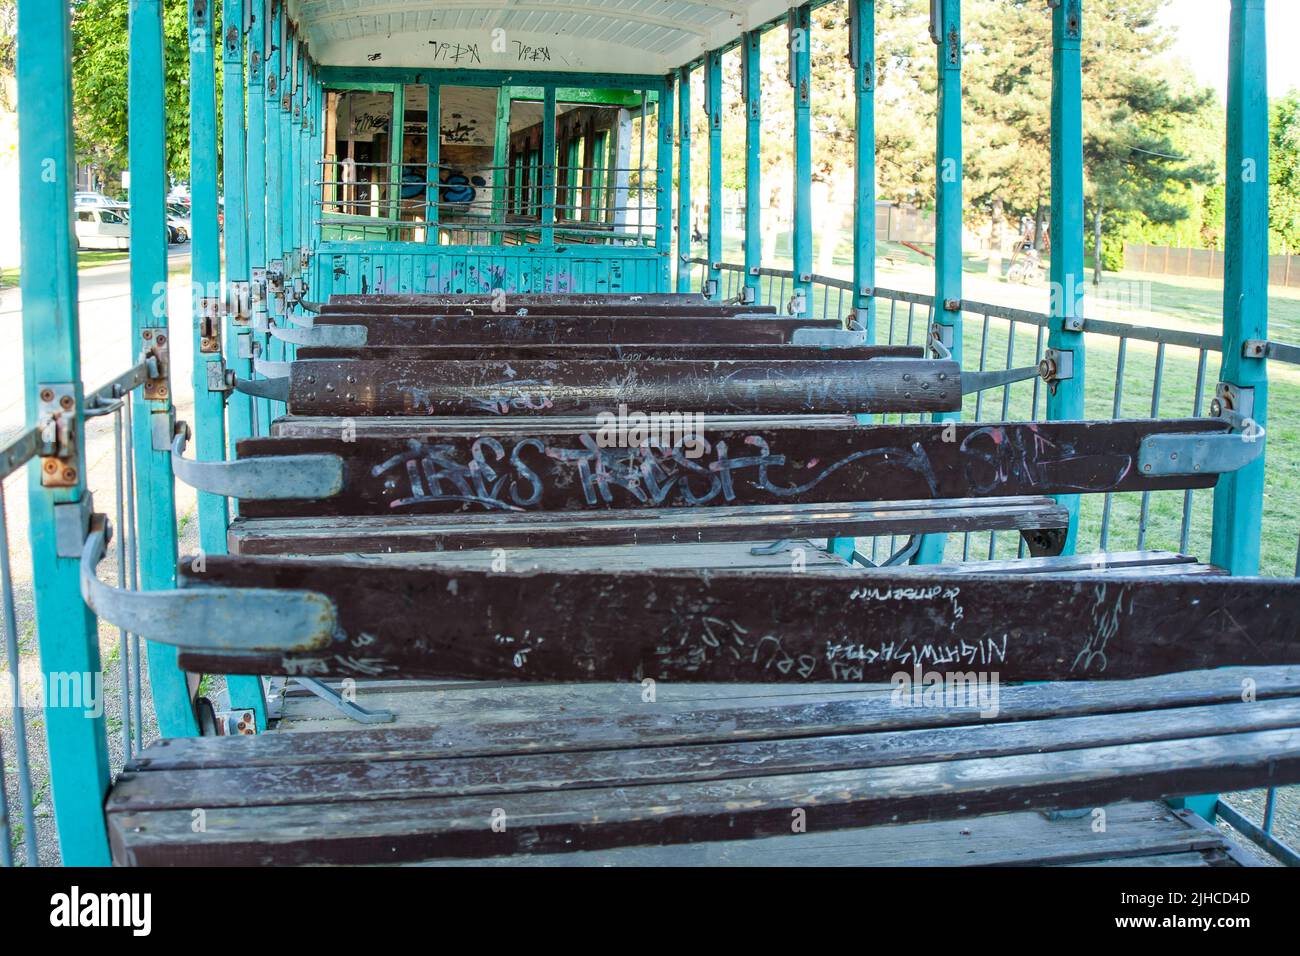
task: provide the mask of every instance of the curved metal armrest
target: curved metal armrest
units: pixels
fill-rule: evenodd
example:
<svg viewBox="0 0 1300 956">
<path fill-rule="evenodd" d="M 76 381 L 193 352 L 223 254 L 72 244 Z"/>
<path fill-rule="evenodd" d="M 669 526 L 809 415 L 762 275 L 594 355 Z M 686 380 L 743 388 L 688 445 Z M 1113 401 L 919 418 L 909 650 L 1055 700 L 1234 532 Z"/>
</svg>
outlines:
<svg viewBox="0 0 1300 956">
<path fill-rule="evenodd" d="M 314 324 L 309 327 L 287 327 L 273 326 L 269 330 L 271 336 L 284 342 L 297 345 L 342 348 L 353 348 L 366 346 L 369 331 L 364 325 L 318 325 Z"/>
<path fill-rule="evenodd" d="M 182 424 L 172 442 L 172 465 L 176 477 L 198 490 L 243 500 L 291 500 L 328 498 L 338 494 L 343 488 L 343 459 L 338 455 L 327 453 L 258 457 L 225 461 L 197 461 L 184 458 L 189 435 L 188 425 Z"/>
<path fill-rule="evenodd" d="M 329 646 L 337 630 L 337 610 L 332 600 L 319 592 L 275 589 L 205 587 L 163 591 L 129 591 L 107 585 L 97 579 L 96 568 L 105 553 L 110 532 L 105 516 L 93 515 L 90 530 L 83 547 L 80 566 L 80 588 L 85 603 L 100 618 L 149 640 L 185 648 L 200 648 L 239 653 L 288 653 L 318 651 Z"/>
</svg>

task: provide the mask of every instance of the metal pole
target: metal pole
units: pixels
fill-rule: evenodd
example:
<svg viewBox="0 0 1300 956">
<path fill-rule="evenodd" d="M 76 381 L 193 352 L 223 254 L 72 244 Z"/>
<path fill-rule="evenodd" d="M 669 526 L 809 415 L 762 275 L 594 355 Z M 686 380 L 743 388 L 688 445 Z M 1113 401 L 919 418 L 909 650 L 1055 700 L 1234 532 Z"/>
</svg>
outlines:
<svg viewBox="0 0 1300 956">
<path fill-rule="evenodd" d="M 959 364 L 962 356 L 962 204 L 961 39 L 960 0 L 939 0 L 934 9 L 940 15 L 932 27 L 932 38 L 937 42 L 938 100 L 936 167 L 936 255 L 935 274 L 936 288 L 931 333 Z M 924 535 L 913 564 L 940 563 L 943 559 L 946 534 Z M 939 422 L 960 419 L 960 413 L 935 413 L 933 420 Z"/>
<path fill-rule="evenodd" d="M 679 159 L 677 263 L 677 293 L 687 293 L 691 291 L 691 173 L 691 98 L 690 67 L 686 66 L 680 69 L 678 79 L 678 114 L 679 136 L 678 153 Z"/>
<path fill-rule="evenodd" d="M 96 620 L 80 598 L 78 557 L 59 547 L 56 530 L 60 513 L 77 516 L 86 500 L 80 355 L 77 268 L 72 221 L 73 160 L 71 46 L 68 4 L 24 2 L 18 12 L 17 51 L 21 251 L 22 329 L 27 422 L 69 420 L 72 439 L 59 457 L 36 460 L 27 472 L 36 619 L 53 803 L 63 861 L 70 865 L 103 865 L 109 862 L 107 834 L 101 806 L 110 782 L 104 713 L 88 718 L 87 684 L 102 677 Z M 55 700 L 54 688 L 82 688 L 81 699 Z M 11 656 L 16 650 L 12 621 L 7 620 Z M 0 539 L 7 567 L 8 542 Z M 37 835 L 27 834 L 29 848 Z"/>
<path fill-rule="evenodd" d="M 794 315 L 810 315 L 813 306 L 812 296 L 811 121 L 811 75 L 810 30 L 811 4 L 805 4 L 789 11 L 787 23 L 789 36 L 790 80 L 794 94 L 794 153 L 793 294 L 790 311 Z"/>
<path fill-rule="evenodd" d="M 130 21 L 129 102 L 129 161 L 131 173 L 131 298 L 133 361 L 147 348 L 164 354 L 171 348 L 168 328 L 165 137 L 163 32 L 161 0 L 139 0 L 132 7 Z M 135 468 L 138 498 L 138 533 L 140 586 L 147 591 L 174 588 L 177 558 L 175 496 L 170 457 L 170 438 L 175 427 L 169 371 L 164 362 L 163 377 L 156 385 L 132 392 Z M 147 642 L 147 660 L 153 701 L 161 735 L 168 737 L 199 735 L 186 675 L 177 666 L 177 650 L 172 646 Z"/>
<path fill-rule="evenodd" d="M 1048 348 L 1071 356 L 1065 364 L 1071 377 L 1050 383 L 1047 398 L 1048 420 L 1079 420 L 1084 418 L 1085 376 L 1085 342 L 1083 333 L 1084 245 L 1081 42 L 1081 0 L 1065 0 L 1053 9 L 1053 58 L 1051 156 L 1051 229 L 1052 251 L 1050 271 L 1051 290 Z M 1063 554 L 1074 553 L 1077 541 L 1080 496 L 1063 494 L 1055 499 L 1069 511 L 1070 519 Z"/>
<path fill-rule="evenodd" d="M 658 141 L 656 153 L 656 223 L 655 227 L 656 249 L 660 263 L 658 291 L 667 292 L 671 289 L 673 280 L 672 259 L 672 178 L 673 168 L 674 110 L 672 85 L 670 76 L 658 90 Z"/>
<path fill-rule="evenodd" d="M 711 299 L 721 299 L 720 272 L 718 268 L 722 255 L 722 105 L 721 52 L 714 50 L 706 55 L 705 82 L 705 110 L 709 124 L 709 196 L 707 254 L 709 262 L 706 273 L 706 288 Z"/>
<path fill-rule="evenodd" d="M 868 342 L 875 342 L 876 308 L 874 298 L 876 245 L 875 198 L 874 55 L 874 5 L 872 0 L 850 0 L 850 60 L 855 73 L 855 145 L 854 272 L 853 308 L 858 323 L 866 329 Z"/>
<path fill-rule="evenodd" d="M 1233 0 L 1231 9 L 1228 95 L 1227 174 L 1223 347 L 1219 399 L 1262 428 L 1266 422 L 1267 370 L 1263 356 L 1243 353 L 1247 341 L 1265 341 L 1268 335 L 1269 117 L 1267 93 L 1265 0 Z M 1255 575 L 1259 568 L 1265 462 L 1263 455 L 1245 468 L 1221 477 L 1215 489 L 1211 562 L 1237 575 Z"/>
<path fill-rule="evenodd" d="M 742 60 L 742 92 L 745 105 L 746 125 L 744 284 L 746 301 L 757 303 L 759 298 L 762 245 L 761 220 L 761 120 L 762 114 L 761 31 L 753 30 L 745 33 L 741 40 Z"/>
</svg>

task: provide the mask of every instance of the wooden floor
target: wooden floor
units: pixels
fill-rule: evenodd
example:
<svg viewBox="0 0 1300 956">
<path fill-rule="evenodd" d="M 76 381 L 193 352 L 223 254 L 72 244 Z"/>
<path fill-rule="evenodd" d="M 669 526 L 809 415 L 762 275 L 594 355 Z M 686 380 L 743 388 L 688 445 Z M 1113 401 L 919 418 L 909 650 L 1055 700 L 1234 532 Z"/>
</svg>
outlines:
<svg viewBox="0 0 1300 956">
<path fill-rule="evenodd" d="M 439 860 L 417 865 L 548 866 L 678 866 L 682 865 L 815 866 L 968 866 L 1011 865 L 1186 867 L 1263 865 L 1261 859 L 1191 813 L 1147 801 L 1106 806 L 1102 827 L 1094 813 L 1058 815 L 1038 811 L 1001 814 L 948 822 L 934 822 L 744 840 L 476 860 Z M 644 702 L 641 684 L 538 685 L 390 681 L 357 684 L 357 702 L 367 708 L 392 710 L 396 721 L 377 727 L 435 727 L 468 719 L 499 722 L 636 711 L 649 706 L 674 711 L 830 701 L 889 694 L 889 687 L 662 684 L 655 688 L 655 702 Z M 281 715 L 273 732 L 354 731 L 362 728 L 319 698 L 292 684 L 273 698 L 273 710 Z"/>
</svg>

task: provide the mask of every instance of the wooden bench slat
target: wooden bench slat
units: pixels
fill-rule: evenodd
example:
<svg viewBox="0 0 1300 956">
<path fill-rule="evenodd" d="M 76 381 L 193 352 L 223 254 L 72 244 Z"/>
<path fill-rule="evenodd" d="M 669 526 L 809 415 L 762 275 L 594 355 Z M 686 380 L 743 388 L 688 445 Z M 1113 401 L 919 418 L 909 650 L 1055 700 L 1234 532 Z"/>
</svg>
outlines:
<svg viewBox="0 0 1300 956">
<path fill-rule="evenodd" d="M 749 541 L 762 538 L 853 537 L 878 535 L 1063 528 L 1069 527 L 1069 512 L 1050 498 L 1016 498 L 932 502 L 840 503 L 534 513 L 474 513 L 451 516 L 397 516 L 274 518 L 236 518 L 227 530 L 231 554 L 435 552 L 501 548 Z M 491 551 L 482 554 L 484 567 L 491 564 Z"/>
<path fill-rule="evenodd" d="M 858 361 L 822 357 L 812 361 L 661 361 L 649 364 L 633 361 L 494 360 L 481 362 L 386 360 L 317 360 L 291 363 L 288 406 L 294 414 L 377 415 L 494 414 L 527 417 L 560 414 L 619 412 L 621 406 L 640 412 L 741 412 L 774 414 L 824 412 L 927 412 L 956 410 L 961 407 L 960 372 L 956 362 L 920 359 L 880 358 Z"/>
<path fill-rule="evenodd" d="M 372 315 L 354 312 L 317 315 L 315 325 L 363 326 L 367 329 L 366 346 L 385 346 L 449 344 L 568 344 L 764 343 L 790 343 L 796 330 L 804 328 L 840 329 L 840 322 L 782 318 L 656 318 L 584 315 L 523 317 L 495 315 L 469 316 L 403 315 Z"/>
<path fill-rule="evenodd" d="M 182 648 L 180 664 L 193 672 L 270 673 L 580 681 L 641 679 L 757 682 L 884 681 L 915 664 L 941 672 L 997 671 L 1004 680 L 1084 679 L 1104 673 L 1115 679 L 1213 666 L 1291 663 L 1296 657 L 1294 621 L 1300 617 L 1300 580 L 1157 576 L 1102 582 L 1085 575 L 935 575 L 915 570 L 879 570 L 852 577 L 765 572 L 545 572 L 502 574 L 419 564 L 390 566 L 349 558 L 302 559 L 207 555 L 200 569 L 181 561 L 182 586 L 245 586 L 314 591 L 331 598 L 338 610 L 338 637 L 329 650 L 243 655 L 214 649 Z"/>
<path fill-rule="evenodd" d="M 1118 715 L 1240 702 L 1244 679 L 1252 680 L 1257 701 L 1300 697 L 1300 666 L 1207 669 L 1125 681 L 1098 681 L 1001 686 L 997 714 L 986 716 L 973 704 L 926 708 L 902 708 L 895 705 L 889 684 L 807 702 L 764 704 L 752 699 L 740 704 L 710 706 L 688 699 L 675 703 L 664 685 L 653 709 L 642 707 L 640 684 L 619 685 L 625 699 L 635 701 L 633 709 L 608 704 L 591 713 L 577 713 L 571 700 L 560 703 L 539 692 L 552 689 L 534 685 L 508 684 L 512 700 L 522 700 L 525 714 L 503 721 L 476 685 L 451 686 L 437 699 L 438 720 L 435 725 L 351 730 L 346 733 L 277 733 L 223 738 L 193 737 L 157 742 L 129 762 L 129 769 L 140 772 L 409 759 L 432 759 L 464 756 L 601 750 L 618 748 L 789 739 L 811 736 L 981 725 L 1089 715 Z M 580 690 L 600 689 L 604 685 L 583 685 Z"/>
<path fill-rule="evenodd" d="M 407 428 L 382 429 L 359 418 L 350 424 L 340 419 L 332 438 L 256 438 L 239 442 L 238 457 L 332 452 L 345 459 L 344 488 L 337 497 L 310 501 L 245 501 L 240 512 L 250 517 L 438 513 L 523 510 L 542 511 L 930 499 L 995 498 L 1030 495 L 1135 491 L 1214 486 L 1216 475 L 1145 477 L 1136 466 L 1141 438 L 1153 433 L 1214 434 L 1226 428 L 1223 423 L 1202 419 L 1099 423 L 1080 422 L 862 426 L 848 419 L 767 424 L 768 418 L 741 423 L 704 421 L 704 454 L 693 459 L 684 445 L 675 449 L 599 447 L 602 435 L 592 420 L 576 431 L 570 418 L 557 428 L 542 420 L 514 423 L 495 430 L 481 429 L 474 419 L 439 428 L 423 419 Z M 330 424 L 308 424 L 306 431 L 323 432 Z"/>
<path fill-rule="evenodd" d="M 922 347 L 888 345 L 830 349 L 810 346 L 746 344 L 705 345 L 697 344 L 593 344 L 517 345 L 508 343 L 491 345 L 455 345 L 354 347 L 299 346 L 295 357 L 299 360 L 353 359 L 357 360 L 468 361 L 482 362 L 495 360 L 628 361 L 632 362 L 702 360 L 765 361 L 813 361 L 822 359 L 865 360 L 876 358 L 924 358 Z"/>
<path fill-rule="evenodd" d="M 1300 780 L 1300 730 L 1288 729 L 888 767 L 686 783 L 517 794 L 503 801 L 500 795 L 208 809 L 205 830 L 195 833 L 191 809 L 108 813 L 115 860 L 132 864 L 251 865 L 401 861 L 436 857 L 581 850 L 626 845 L 769 836 L 790 833 L 792 809 L 805 809 L 808 830 L 962 817 L 1034 806 L 1090 807 L 1122 798 L 1134 800 L 1290 783 Z M 491 826 L 504 801 L 508 824 L 503 829 Z"/>
<path fill-rule="evenodd" d="M 748 742 L 555 753 L 341 763 L 161 772 L 126 772 L 120 776 L 108 802 L 109 813 L 191 807 L 197 794 L 204 794 L 205 808 L 267 806 L 379 800 L 521 794 L 566 789 L 613 788 L 719 781 L 759 776 L 818 773 L 1120 745 L 1148 741 L 1187 739 L 1300 727 L 1300 698 L 1275 701 L 1223 704 L 1202 707 L 942 728 L 831 735 Z"/>
<path fill-rule="evenodd" d="M 929 566 L 935 573 L 980 574 L 1041 574 L 1046 573 L 1103 574 L 1109 577 L 1130 574 L 1142 575 L 1173 574 L 1223 574 L 1223 570 L 1211 565 L 1200 564 L 1195 557 L 1165 551 L 1129 551 L 1034 557 L 1010 560 L 979 561 Z"/>
</svg>

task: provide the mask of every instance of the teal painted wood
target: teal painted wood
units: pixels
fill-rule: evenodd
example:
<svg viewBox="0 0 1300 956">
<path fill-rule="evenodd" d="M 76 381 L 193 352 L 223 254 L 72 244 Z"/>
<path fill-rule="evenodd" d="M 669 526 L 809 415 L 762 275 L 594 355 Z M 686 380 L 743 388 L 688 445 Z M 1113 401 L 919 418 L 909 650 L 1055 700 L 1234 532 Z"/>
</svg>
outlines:
<svg viewBox="0 0 1300 956">
<path fill-rule="evenodd" d="M 718 300 L 722 298 L 721 273 L 718 266 L 722 258 L 722 232 L 723 228 L 722 195 L 722 77 L 721 67 L 722 55 L 719 51 L 710 51 L 706 56 L 705 79 L 705 109 L 709 125 L 709 166 L 708 195 L 709 199 L 707 253 L 709 263 L 706 274 L 711 298 Z"/>
<path fill-rule="evenodd" d="M 70 7 L 59 3 L 24 3 L 18 13 L 17 84 L 22 107 L 19 113 L 20 230 L 26 240 L 21 246 L 22 332 L 27 422 L 38 420 L 41 384 L 71 384 L 75 394 L 76 435 L 83 435 L 77 271 L 72 222 L 73 161 Z M 78 443 L 75 457 L 65 464 L 76 470 L 76 482 L 67 489 L 42 488 L 40 460 L 28 467 L 29 539 L 34 572 L 34 597 L 41 670 L 45 688 L 57 686 L 50 678 L 76 676 L 79 686 L 102 675 L 96 619 L 80 598 L 79 560 L 56 555 L 55 506 L 82 501 L 86 493 L 84 448 Z M 109 847 L 102 806 L 110 784 L 105 718 L 88 716 L 89 704 L 74 700 L 60 701 L 47 693 L 43 706 L 53 806 L 63 863 L 78 866 L 109 865 Z"/>
<path fill-rule="evenodd" d="M 541 244 L 545 246 L 553 245 L 554 239 L 554 231 L 552 227 L 555 222 L 556 180 L 557 149 L 556 144 L 556 91 L 554 87 L 548 87 L 544 90 L 542 128 L 542 177 Z"/>
<path fill-rule="evenodd" d="M 676 292 L 686 293 L 691 291 L 691 195 L 691 69 L 684 66 L 680 71 L 677 80 L 678 104 L 678 207 Z"/>
<path fill-rule="evenodd" d="M 1048 348 L 1072 353 L 1073 377 L 1048 390 L 1046 407 L 1049 420 L 1078 420 L 1084 418 L 1086 356 L 1082 330 L 1084 278 L 1084 180 L 1082 135 L 1081 0 L 1067 0 L 1053 11 L 1053 59 L 1051 155 L 1051 298 L 1048 331 Z M 1074 553 L 1078 533 L 1079 495 L 1061 495 L 1055 499 L 1070 511 L 1070 522 L 1063 554 Z"/>
<path fill-rule="evenodd" d="M 427 110 L 429 134 L 426 139 L 427 186 L 426 191 L 426 221 L 428 225 L 425 238 L 427 243 L 437 244 L 439 237 L 439 231 L 437 227 L 439 211 L 438 167 L 440 163 L 440 86 L 432 81 L 427 88 Z"/>
<path fill-rule="evenodd" d="M 267 264 L 266 249 L 266 68 L 265 57 L 269 28 L 265 15 L 266 0 L 247 0 L 251 4 L 252 18 L 247 40 L 247 112 L 245 144 L 247 193 L 249 200 L 247 211 L 250 280 L 254 286 L 252 301 L 252 344 L 261 354 L 266 355 L 268 337 L 265 331 L 268 321 L 265 280 Z M 255 431 L 266 435 L 271 419 L 270 401 L 257 399 L 252 402 L 255 418 Z"/>
<path fill-rule="evenodd" d="M 208 391 L 208 363 L 221 364 L 221 353 L 201 351 L 202 308 L 209 299 L 214 307 L 218 299 L 221 276 L 220 232 L 218 222 L 218 189 L 215 72 L 211 7 L 203 0 L 189 3 L 189 66 L 191 230 L 192 318 L 192 382 L 194 390 L 194 437 L 192 443 L 198 460 L 224 460 L 226 452 L 225 420 L 222 393 Z M 197 492 L 200 546 L 207 553 L 223 553 L 229 517 L 225 496 Z"/>
<path fill-rule="evenodd" d="M 243 0 L 224 0 L 222 22 L 225 26 L 222 39 L 222 183 L 225 213 L 224 233 L 226 269 L 225 301 L 227 305 L 224 346 L 227 366 L 243 378 L 251 378 L 251 360 L 239 357 L 239 336 L 250 334 L 247 322 L 240 319 L 235 309 L 237 291 L 249 281 L 246 202 L 243 53 Z M 256 675 L 227 675 L 227 687 L 232 708 L 253 709 L 259 730 L 268 726 L 262 679 Z M 238 393 L 231 393 L 227 405 L 229 446 L 253 434 L 251 398 Z M 225 553 L 225 536 L 223 531 L 219 550 L 214 553 Z M 223 450 L 228 458 L 234 456 L 227 450 Z M 196 204 L 193 210 L 196 220 L 198 209 Z M 200 516 L 200 534 L 204 530 Z M 191 139 L 196 134 L 192 124 Z"/>
<path fill-rule="evenodd" d="M 612 88 L 626 90 L 657 87 L 661 78 L 653 74 L 631 73 L 564 72 L 519 70 L 425 69 L 364 66 L 323 66 L 320 72 L 326 86 L 345 86 L 352 89 L 383 88 L 395 83 L 424 84 L 431 80 L 444 86 L 461 85 L 495 88 L 505 85 L 512 86 L 563 88 Z"/>
<path fill-rule="evenodd" d="M 1267 360 L 1243 356 L 1243 344 L 1249 340 L 1266 340 L 1268 335 L 1269 109 L 1267 96 L 1265 0 L 1233 0 L 1231 9 L 1228 99 L 1227 167 L 1223 358 L 1219 381 L 1253 393 L 1253 408 L 1245 412 L 1261 429 L 1267 423 Z M 1263 454 L 1253 463 L 1220 479 L 1215 489 L 1211 561 L 1237 575 L 1258 574 L 1265 466 Z"/>
<path fill-rule="evenodd" d="M 808 314 L 812 307 L 812 215 L 811 200 L 812 190 L 811 95 L 811 5 L 805 4 L 789 11 L 787 24 L 794 106 L 794 144 L 793 265 L 794 281 L 790 312 L 794 314 Z"/>
<path fill-rule="evenodd" d="M 495 223 L 505 222 L 506 200 L 509 178 L 506 168 L 508 164 L 509 154 L 511 87 L 503 86 L 498 89 L 495 117 L 494 144 L 494 154 L 493 199 L 491 221 Z M 493 244 L 498 246 L 503 243 L 504 233 L 497 232 L 493 237 Z"/>
<path fill-rule="evenodd" d="M 160 0 L 135 0 L 130 12 L 129 103 L 129 164 L 131 171 L 131 250 L 130 254 L 132 345 L 124 359 L 134 363 L 148 341 L 156 342 L 158 333 L 170 340 L 167 318 L 167 235 L 165 225 L 164 103 L 162 10 Z M 177 558 L 175 502 L 169 450 L 153 449 L 154 417 L 170 422 L 173 412 L 170 387 L 166 399 L 147 401 L 141 388 L 132 392 L 134 465 L 136 478 L 140 587 L 145 590 L 166 590 L 174 587 Z M 177 667 L 177 650 L 171 646 L 148 642 L 147 657 L 152 697 L 161 735 L 167 738 L 199 734 L 185 674 Z"/>
<path fill-rule="evenodd" d="M 936 223 L 935 308 L 932 320 L 945 338 L 951 336 L 950 348 L 953 358 L 960 363 L 962 358 L 962 315 L 960 309 L 962 294 L 962 203 L 961 44 L 960 0 L 941 0 L 937 7 L 941 14 L 937 52 L 938 94 L 936 169 Z M 915 564 L 937 563 L 943 560 L 946 535 L 925 535 L 914 559 Z M 961 413 L 935 413 L 934 421 L 958 420 Z"/>
<path fill-rule="evenodd" d="M 876 244 L 875 207 L 875 59 L 874 6 L 872 0 L 850 0 L 850 38 L 851 64 L 854 70 L 855 108 L 855 204 L 853 228 L 854 232 L 854 285 L 853 306 L 858 322 L 866 328 L 869 343 L 876 341 L 876 305 L 874 297 Z"/>
<path fill-rule="evenodd" d="M 323 295 L 382 291 L 395 294 L 431 292 L 448 293 L 489 292 L 500 287 L 508 292 L 655 292 L 661 287 L 661 260 L 654 248 L 588 246 L 584 244 L 547 246 L 529 244 L 515 247 L 473 246 L 430 246 L 414 243 L 325 241 L 317 247 L 312 283 Z"/>
<path fill-rule="evenodd" d="M 281 138 L 281 99 L 284 76 L 282 37 L 283 15 L 278 2 L 271 0 L 271 8 L 277 11 L 268 19 L 269 33 L 266 49 L 265 70 L 265 138 L 266 254 L 268 273 L 284 269 L 283 196 L 284 169 Z M 268 287 L 267 302 L 268 321 L 278 326 L 287 325 L 282 299 L 271 295 Z M 285 361 L 284 342 L 268 336 L 264 346 L 265 354 L 270 361 Z M 283 414 L 283 403 L 270 401 L 268 414 L 271 419 Z"/>
<path fill-rule="evenodd" d="M 251 359 L 240 357 L 241 336 L 251 336 L 250 326 L 237 310 L 237 290 L 244 288 L 250 280 L 248 222 L 248 193 L 245 157 L 245 97 L 243 20 L 245 0 L 224 0 L 223 11 L 222 67 L 223 73 L 222 108 L 222 180 L 225 217 L 223 233 L 225 248 L 227 309 L 224 346 L 226 365 L 242 378 L 252 378 Z M 228 436 L 231 449 L 238 440 L 253 436 L 252 397 L 235 392 L 227 400 Z"/>
<path fill-rule="evenodd" d="M 745 33 L 742 42 L 742 94 L 745 106 L 746 128 L 744 278 L 748 301 L 758 303 L 761 292 L 761 279 L 758 271 L 761 266 L 762 246 L 761 221 L 761 144 L 762 108 L 761 31 L 752 30 Z"/>
<path fill-rule="evenodd" d="M 314 104 L 311 118 L 312 130 L 312 146 L 309 152 L 310 161 L 308 167 L 309 183 L 314 183 L 325 178 L 320 175 L 322 168 L 320 161 L 323 157 L 325 93 L 319 77 L 319 67 L 313 64 L 312 75 L 313 80 Z M 321 231 L 320 225 L 321 209 L 318 201 L 323 194 L 324 189 L 311 185 L 311 198 L 307 207 L 309 215 L 309 250 L 313 251 L 319 243 Z M 429 137 L 436 141 L 438 136 Z"/>
<path fill-rule="evenodd" d="M 672 261 L 672 226 L 674 115 L 674 104 L 671 92 L 671 78 L 667 78 L 658 88 L 658 142 L 656 150 L 656 249 L 659 260 L 659 279 L 655 292 L 669 292 L 673 286 Z"/>
</svg>

